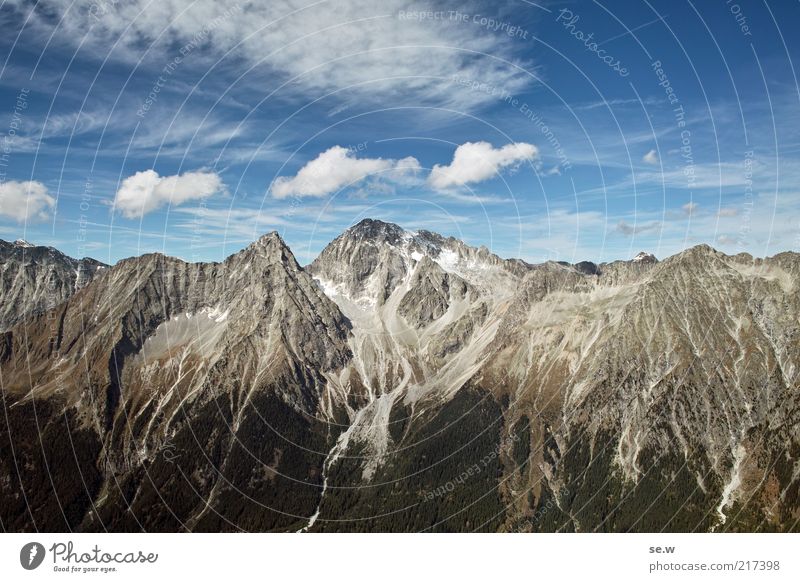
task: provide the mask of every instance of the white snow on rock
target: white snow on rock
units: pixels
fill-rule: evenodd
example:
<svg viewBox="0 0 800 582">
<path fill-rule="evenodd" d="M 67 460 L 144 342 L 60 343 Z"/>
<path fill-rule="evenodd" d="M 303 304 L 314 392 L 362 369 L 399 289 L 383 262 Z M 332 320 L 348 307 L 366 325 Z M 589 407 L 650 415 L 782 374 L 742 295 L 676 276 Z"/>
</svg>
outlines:
<svg viewBox="0 0 800 582">
<path fill-rule="evenodd" d="M 654 261 L 657 259 L 653 254 L 645 252 L 639 252 L 632 260 L 634 261 L 632 262 Z"/>
</svg>

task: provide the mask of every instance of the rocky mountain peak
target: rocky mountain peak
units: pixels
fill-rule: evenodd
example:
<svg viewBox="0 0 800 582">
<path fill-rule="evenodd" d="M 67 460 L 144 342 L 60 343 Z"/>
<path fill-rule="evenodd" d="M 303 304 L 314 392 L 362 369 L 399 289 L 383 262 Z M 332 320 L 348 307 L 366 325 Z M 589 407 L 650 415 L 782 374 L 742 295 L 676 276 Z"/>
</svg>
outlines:
<svg viewBox="0 0 800 582">
<path fill-rule="evenodd" d="M 407 232 L 396 224 L 390 223 L 375 219 L 366 218 L 348 229 L 343 236 L 347 236 L 359 240 L 372 240 L 389 243 L 394 245 L 399 243 Z"/>
<path fill-rule="evenodd" d="M 76 261 L 49 247 L 27 248 L 0 240 L 5 333 L 0 334 L 0 363 L 7 414 L 0 416 L 0 435 L 15 433 L 25 472 L 0 464 L 0 518 L 7 530 L 28 531 L 31 517 L 51 530 L 214 530 L 226 527 L 273 532 L 347 527 L 389 499 L 418 508 L 421 492 L 436 490 L 494 450 L 494 464 L 460 484 L 463 501 L 497 498 L 484 514 L 501 516 L 487 528 L 518 531 L 529 517 L 546 508 L 548 519 L 527 523 L 531 529 L 618 530 L 731 530 L 795 528 L 797 509 L 798 398 L 796 393 L 800 255 L 788 252 L 771 258 L 729 257 L 702 244 L 659 263 L 650 254 L 603 264 L 549 261 L 538 265 L 504 259 L 456 239 L 367 219 L 336 238 L 305 271 L 276 232 L 268 233 L 221 263 L 191 263 L 156 253 L 123 260 L 86 285 Z M 50 473 L 59 498 L 74 508 L 67 517 L 54 503 L 28 505 L 22 492 L 35 490 Z M 425 521 L 376 521 L 372 529 L 425 528 L 429 522 Z M 446 471 L 418 477 L 420 459 L 435 468 L 452 457 L 455 464 Z M 455 509 L 436 495 L 426 507 L 442 515 Z M 471 511 L 462 528 L 472 530 L 486 519 Z M 84 499 L 85 475 L 92 476 L 92 497 Z M 179 455 L 168 459 L 162 452 L 174 442 Z M 79 456 L 60 455 L 66 441 Z M 48 464 L 39 450 L 61 462 Z M 188 487 L 175 474 L 195 479 Z"/>
<path fill-rule="evenodd" d="M 601 272 L 597 264 L 593 262 L 589 261 L 581 261 L 574 265 L 575 270 L 582 274 L 589 275 L 599 275 Z"/>
<path fill-rule="evenodd" d="M 703 244 L 696 245 L 683 252 L 699 256 L 703 256 L 716 255 L 721 254 L 715 249 L 707 244 L 703 243 Z"/>
<path fill-rule="evenodd" d="M 281 264 L 285 267 L 293 271 L 300 269 L 300 267 L 291 251 L 279 234 L 275 230 L 262 236 L 243 250 L 227 258 L 225 263 L 241 263 L 245 265 L 260 265 L 266 267 L 277 264 Z"/>
<path fill-rule="evenodd" d="M 426 244 L 440 248 L 445 245 L 448 239 L 437 233 L 426 230 L 419 230 L 416 234 L 415 239 L 421 244 Z M 455 238 L 450 240 L 456 240 Z"/>
<path fill-rule="evenodd" d="M 642 251 L 637 254 L 632 260 L 633 262 L 638 263 L 658 263 L 657 258 L 653 254 L 646 252 Z"/>
<path fill-rule="evenodd" d="M 428 230 L 408 231 L 395 224 L 373 219 L 364 219 L 331 242 L 308 268 L 327 292 L 334 293 L 367 304 L 382 305 L 400 283 L 405 281 L 424 258 L 435 264 L 443 271 L 453 274 L 478 287 L 501 287 L 504 294 L 514 287 L 507 280 L 524 274 L 524 265 L 514 261 L 505 261 L 484 247 L 472 247 L 453 237 L 446 237 Z"/>
<path fill-rule="evenodd" d="M 700 267 L 707 267 L 727 257 L 707 244 L 699 244 L 685 250 L 666 259 L 663 263 L 678 264 L 685 267 L 689 265 Z"/>
<path fill-rule="evenodd" d="M 0 309 L 0 329 L 4 330 L 31 315 L 44 311 L 57 305 L 90 282 L 95 276 L 108 266 L 91 258 L 74 259 L 51 247 L 34 245 L 22 239 L 18 239 L 12 243 L 0 240 L 0 289 L 3 299 Z"/>
<path fill-rule="evenodd" d="M 269 246 L 276 245 L 285 247 L 287 245 L 285 243 L 277 231 L 271 231 L 258 238 L 253 244 L 261 246 Z"/>
</svg>

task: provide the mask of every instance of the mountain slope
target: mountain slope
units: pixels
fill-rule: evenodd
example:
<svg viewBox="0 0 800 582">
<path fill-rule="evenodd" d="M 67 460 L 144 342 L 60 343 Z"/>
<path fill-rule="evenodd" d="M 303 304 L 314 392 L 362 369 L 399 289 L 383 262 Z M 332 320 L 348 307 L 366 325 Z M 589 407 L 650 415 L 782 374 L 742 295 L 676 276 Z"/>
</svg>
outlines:
<svg viewBox="0 0 800 582">
<path fill-rule="evenodd" d="M 57 305 L 88 283 L 108 266 L 91 258 L 73 259 L 51 247 L 35 246 L 21 239 L 11 243 L 0 240 L 0 326 L 0 330 L 5 330 L 31 314 L 40 313 Z"/>
<path fill-rule="evenodd" d="M 486 368 L 481 383 L 510 396 L 512 419 L 531 418 L 533 458 L 522 474 L 511 477 L 512 490 L 530 488 L 535 498 L 532 504 L 516 500 L 519 522 L 535 527 L 529 519 L 542 499 L 556 498 L 562 515 L 552 527 L 607 531 L 669 529 L 684 531 L 729 528 L 748 530 L 797 527 L 798 399 L 796 368 L 799 298 L 794 283 L 800 262 L 795 254 L 761 261 L 746 257 L 726 257 L 707 247 L 695 247 L 654 267 L 638 284 L 589 289 L 568 299 L 546 296 L 532 304 L 522 325 L 504 326 L 509 332 L 492 365 Z"/>
<path fill-rule="evenodd" d="M 372 276 L 389 283 L 422 314 L 445 306 L 449 286 L 443 278 L 416 275 L 432 262 L 473 280 L 485 307 L 476 334 L 464 340 L 449 327 L 446 339 L 454 345 L 441 369 L 423 367 L 433 359 L 416 344 L 401 355 L 426 371 L 382 397 L 345 434 L 371 489 L 330 496 L 329 503 L 359 509 L 366 515 L 383 507 L 399 483 L 419 495 L 418 482 L 433 473 L 447 486 L 464 476 L 455 471 L 449 480 L 437 472 L 458 452 L 462 471 L 476 464 L 467 451 L 487 432 L 497 431 L 490 457 L 499 464 L 497 482 L 483 470 L 476 479 L 486 491 L 495 486 L 501 496 L 498 513 L 481 524 L 459 518 L 466 512 L 479 513 L 484 504 L 450 498 L 451 514 L 440 515 L 429 526 L 435 529 L 501 528 L 515 530 L 644 530 L 777 529 L 796 527 L 798 515 L 798 415 L 797 368 L 800 305 L 794 283 L 800 262 L 791 252 L 764 261 L 745 256 L 729 257 L 700 246 L 660 263 L 644 252 L 632 260 L 599 265 L 551 263 L 527 267 L 522 273 L 509 269 L 500 290 L 517 289 L 513 297 L 492 294 L 491 277 L 473 276 L 501 263 L 494 261 L 441 261 L 442 249 L 417 243 L 417 234 L 368 223 L 370 236 L 362 236 L 362 222 L 331 245 L 310 268 L 330 295 L 346 311 L 352 297 L 370 312 L 368 289 Z M 470 393 L 501 405 L 494 420 L 472 418 L 465 410 L 459 418 L 430 418 L 430 412 L 446 410 Z M 455 435 L 461 425 L 475 423 L 473 438 L 460 447 L 446 439 L 432 452 L 429 432 Z M 407 474 L 406 458 L 421 455 L 427 463 L 421 473 Z M 378 312 L 381 321 L 392 321 L 386 314 L 387 298 Z M 380 270 L 387 265 L 402 265 L 394 275 Z M 347 461 L 339 471 L 352 474 L 354 461 Z M 410 318 L 423 331 L 427 318 Z M 454 321 L 469 329 L 472 317 Z M 385 257 L 378 261 L 360 261 L 369 256 Z M 464 374 L 442 374 L 452 367 Z M 339 288 L 353 272 L 358 276 Z M 386 359 L 397 362 L 398 352 Z"/>
<path fill-rule="evenodd" d="M 768 259 L 724 255 L 702 245 L 660 262 L 644 252 L 629 262 L 527 265 L 428 231 L 409 232 L 396 225 L 368 219 L 343 232 L 304 270 L 276 234 L 267 235 L 221 263 L 192 264 L 155 254 L 121 261 L 53 309 L 27 317 L 0 337 L 0 376 L 5 414 L 0 420 L 0 518 L 5 529 L 152 531 L 792 531 L 798 529 L 800 458 L 798 374 L 800 367 L 800 256 L 787 252 Z"/>
<path fill-rule="evenodd" d="M 35 431 L 52 437 L 52 449 L 66 431 L 90 442 L 81 449 L 92 451 L 91 478 L 83 479 L 84 470 L 49 488 L 54 498 L 72 500 L 74 516 L 60 511 L 36 511 L 34 519 L 50 528 L 99 528 L 160 530 L 217 528 L 268 529 L 314 512 L 321 458 L 313 451 L 324 448 L 331 428 L 315 419 L 324 406 L 334 416 L 344 405 L 326 392 L 325 374 L 342 366 L 350 356 L 345 340 L 348 323 L 304 272 L 277 235 L 266 236 L 223 263 L 191 264 L 157 254 L 122 261 L 49 314 L 32 317 L 4 334 L 3 386 L 10 418 L 3 454 L 5 483 L 16 473 L 9 460 L 38 467 L 11 480 L 3 494 L 23 502 L 33 483 L 50 475 L 50 450 L 8 454 L 16 442 L 34 441 Z M 236 511 L 245 498 L 274 504 L 277 495 L 277 509 L 250 522 Z M 24 421 L 43 404 L 52 412 L 39 427 L 26 427 Z M 263 429 L 265 421 L 296 434 L 296 442 L 284 442 L 285 433 Z M 255 491 L 264 480 L 276 482 L 271 491 Z M 5 524 L 16 524 L 10 510 L 3 518 Z M 258 459 L 270 463 L 273 473 L 265 472 Z M 54 319 L 59 322 L 54 336 L 48 322 Z M 131 505 L 130 512 L 119 514 L 119 507 Z M 32 388 L 28 374 L 38 379 Z M 306 482 L 305 493 L 296 489 Z"/>
</svg>

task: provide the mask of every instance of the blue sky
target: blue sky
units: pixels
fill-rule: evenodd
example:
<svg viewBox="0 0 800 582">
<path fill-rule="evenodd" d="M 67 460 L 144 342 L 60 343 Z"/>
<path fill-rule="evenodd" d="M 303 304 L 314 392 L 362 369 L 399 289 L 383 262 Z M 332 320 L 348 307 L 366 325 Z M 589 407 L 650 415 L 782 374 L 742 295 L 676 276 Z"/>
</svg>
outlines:
<svg viewBox="0 0 800 582">
<path fill-rule="evenodd" d="M 267 231 L 278 230 L 304 264 L 341 231 L 366 216 L 392 221 L 411 229 L 425 228 L 487 246 L 502 256 L 537 262 L 548 259 L 609 261 L 649 250 L 661 258 L 702 242 L 729 253 L 746 252 L 759 256 L 800 249 L 800 94 L 795 67 L 800 6 L 795 3 L 720 2 L 570 2 L 442 3 L 310 1 L 260 2 L 96 1 L 5 2 L 0 9 L 0 237 L 53 245 L 74 256 L 89 255 L 108 262 L 155 250 L 190 260 L 221 260 Z"/>
</svg>

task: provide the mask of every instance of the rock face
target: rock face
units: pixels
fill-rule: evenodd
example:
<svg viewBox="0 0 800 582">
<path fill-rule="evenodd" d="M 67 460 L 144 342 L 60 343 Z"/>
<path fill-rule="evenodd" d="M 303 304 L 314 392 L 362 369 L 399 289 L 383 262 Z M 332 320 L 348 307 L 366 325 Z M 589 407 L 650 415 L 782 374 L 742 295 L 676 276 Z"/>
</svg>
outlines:
<svg viewBox="0 0 800 582">
<path fill-rule="evenodd" d="M 276 233 L 264 237 L 222 263 L 193 264 L 156 254 L 123 261 L 49 313 L 33 316 L 4 334 L 2 359 L 5 402 L 10 415 L 2 446 L 4 498 L 13 499 L 2 519 L 7 528 L 151 530 L 280 529 L 295 520 L 275 511 L 242 516 L 244 499 L 270 506 L 278 496 L 284 510 L 310 516 L 316 504 L 320 460 L 312 451 L 326 447 L 332 429 L 316 418 L 340 414 L 341 403 L 328 394 L 326 375 L 341 369 L 351 357 L 345 340 L 349 323 L 298 264 Z M 53 467 L 58 467 L 53 484 L 42 492 L 41 504 L 26 513 L 32 491 L 53 476 Z M 69 452 L 70 435 L 79 435 L 81 457 L 74 462 Z M 14 460 L 30 468 L 13 483 Z M 268 487 L 278 472 L 293 478 Z M 291 483 L 305 484 L 306 493 L 291 490 Z M 36 433 L 41 434 L 46 446 L 38 451 Z M 44 402 L 49 414 L 39 415 Z"/>
<path fill-rule="evenodd" d="M 632 260 L 632 262 L 637 263 L 656 263 L 657 261 L 656 257 L 653 254 L 645 252 L 639 252 Z"/>
<path fill-rule="evenodd" d="M 484 384 L 509 395 L 511 401 L 532 403 L 516 407 L 515 417 L 540 418 L 541 422 L 531 423 L 534 455 L 524 476 L 512 479 L 514 488 L 529 486 L 538 498 L 557 498 L 565 528 L 617 531 L 667 528 L 682 531 L 720 529 L 768 529 L 794 526 L 798 510 L 797 491 L 798 396 L 797 387 L 798 290 L 794 284 L 800 261 L 793 253 L 762 260 L 721 255 L 708 247 L 696 247 L 651 268 L 632 284 L 627 275 L 602 285 L 542 295 L 538 284 L 520 298 L 523 305 L 503 328 L 508 330 L 491 365 L 485 368 Z M 780 314 L 774 305 L 784 305 L 792 315 Z"/>
<path fill-rule="evenodd" d="M 0 418 L 0 516 L 6 530 L 248 531 L 729 531 L 796 530 L 799 518 L 800 434 L 800 256 L 790 252 L 766 259 L 724 255 L 701 245 L 659 263 L 651 254 L 606 264 L 549 262 L 530 266 L 428 231 L 410 232 L 382 221 L 365 220 L 342 233 L 304 270 L 276 234 L 267 235 L 222 263 L 192 264 L 155 254 L 122 261 L 51 309 L 27 314 L 0 337 L 0 365 L 5 413 Z"/>
<path fill-rule="evenodd" d="M 30 315 L 43 312 L 56 306 L 87 284 L 97 275 L 107 268 L 105 264 L 90 258 L 74 259 L 51 247 L 35 246 L 19 238 L 13 244 L 0 239 L 0 276 L 2 299 L 0 306 L 0 330 L 5 330 Z"/>
</svg>

